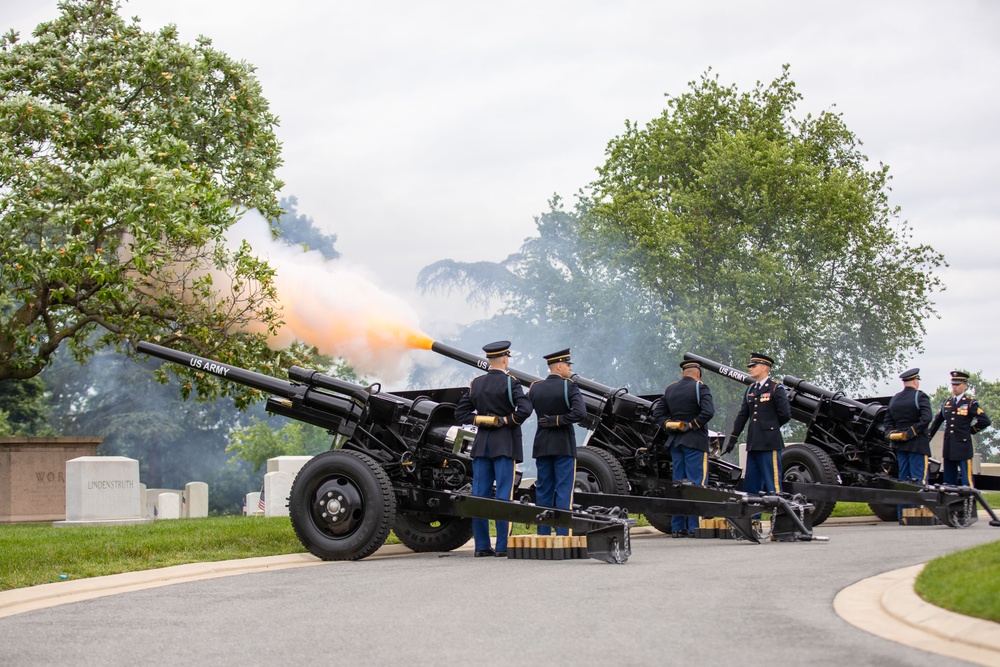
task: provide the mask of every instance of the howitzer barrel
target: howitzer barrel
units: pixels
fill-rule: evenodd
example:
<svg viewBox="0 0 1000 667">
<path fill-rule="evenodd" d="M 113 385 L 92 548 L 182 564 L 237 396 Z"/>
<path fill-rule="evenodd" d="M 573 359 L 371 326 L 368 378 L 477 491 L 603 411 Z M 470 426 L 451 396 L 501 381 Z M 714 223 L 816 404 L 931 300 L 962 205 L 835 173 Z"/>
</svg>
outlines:
<svg viewBox="0 0 1000 667">
<path fill-rule="evenodd" d="M 839 421 L 844 422 L 851 421 L 856 414 L 865 414 L 872 422 L 883 407 L 876 403 L 866 403 L 850 398 L 841 392 L 837 392 L 812 384 L 794 376 L 786 375 L 783 379 L 783 383 L 789 391 L 789 400 L 794 418 L 809 424 L 820 410 L 824 410 Z M 748 374 L 713 360 L 689 352 L 684 355 L 685 360 L 698 362 L 702 366 L 720 375 L 742 383 L 748 386 L 754 383 L 754 379 Z"/>
<path fill-rule="evenodd" d="M 366 403 L 368 395 L 363 387 L 296 367 L 292 367 L 299 377 L 309 377 L 310 381 L 301 385 L 219 362 L 141 340 L 136 347 L 137 351 L 198 371 L 212 374 L 229 381 L 253 388 L 269 394 L 300 402 L 315 408 L 332 413 L 343 418 L 354 419 L 359 409 Z M 315 386 L 334 390 L 335 385 L 348 385 L 350 398 L 314 391 Z"/>
<path fill-rule="evenodd" d="M 750 375 L 745 372 L 725 365 L 719 362 L 689 352 L 684 354 L 685 361 L 694 361 L 700 364 L 704 368 L 706 368 L 720 375 L 742 383 L 748 386 L 756 382 Z"/>
<path fill-rule="evenodd" d="M 489 371 L 489 363 L 485 358 L 456 349 L 443 343 L 435 342 L 431 345 L 431 350 L 450 358 L 485 371 Z M 573 374 L 573 379 L 581 390 L 594 394 L 604 396 L 609 396 L 619 393 L 623 393 L 627 390 L 613 388 L 577 375 Z M 527 386 L 544 378 L 516 369 L 509 368 L 508 373 L 523 385 Z M 644 403 L 649 403 L 637 397 L 635 398 Z"/>
<path fill-rule="evenodd" d="M 431 350 L 449 358 L 480 369 L 484 371 L 488 371 L 490 367 L 488 361 L 484 358 L 458 349 L 439 342 L 432 342 Z M 528 386 L 532 383 L 543 378 L 513 369 L 509 369 L 508 373 L 523 385 Z"/>
<path fill-rule="evenodd" d="M 855 400 L 847 396 L 842 392 L 836 392 L 810 383 L 802 379 L 787 374 L 783 378 L 783 384 L 787 387 L 794 388 L 797 392 L 810 394 L 818 398 L 823 398 L 844 403 L 863 410 L 869 405 Z"/>
<path fill-rule="evenodd" d="M 323 374 L 315 370 L 292 366 L 287 373 L 291 381 L 297 382 L 330 390 L 347 395 L 362 403 L 366 403 L 370 396 L 370 391 L 365 387 Z"/>
</svg>

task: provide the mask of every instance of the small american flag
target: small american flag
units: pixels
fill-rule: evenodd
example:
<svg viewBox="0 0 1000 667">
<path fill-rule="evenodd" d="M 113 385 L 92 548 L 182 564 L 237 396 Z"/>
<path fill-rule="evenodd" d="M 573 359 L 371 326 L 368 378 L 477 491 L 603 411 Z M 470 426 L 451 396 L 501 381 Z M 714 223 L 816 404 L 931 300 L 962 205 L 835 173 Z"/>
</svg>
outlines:
<svg viewBox="0 0 1000 667">
<path fill-rule="evenodd" d="M 182 495 L 182 503 L 181 508 L 182 510 L 186 510 L 186 499 L 183 493 Z"/>
<path fill-rule="evenodd" d="M 258 504 L 258 508 L 261 512 L 265 511 L 265 498 L 264 487 L 262 487 L 259 498 Z"/>
<path fill-rule="evenodd" d="M 154 520 L 158 520 L 158 512 L 157 507 L 155 504 L 153 510 L 153 518 Z"/>
<path fill-rule="evenodd" d="M 247 514 L 247 509 L 246 496 L 244 496 L 243 499 L 242 510 L 242 514 L 245 515 Z"/>
</svg>

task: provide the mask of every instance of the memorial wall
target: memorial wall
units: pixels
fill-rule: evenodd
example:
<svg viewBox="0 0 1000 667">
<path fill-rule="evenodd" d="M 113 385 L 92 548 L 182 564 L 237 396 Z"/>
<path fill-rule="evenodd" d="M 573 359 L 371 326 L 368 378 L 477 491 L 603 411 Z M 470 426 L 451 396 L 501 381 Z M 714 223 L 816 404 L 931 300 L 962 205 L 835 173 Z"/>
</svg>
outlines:
<svg viewBox="0 0 1000 667">
<path fill-rule="evenodd" d="M 64 520 L 66 516 L 66 462 L 75 458 L 96 455 L 98 446 L 104 439 L 97 437 L 0 437 L 0 523 Z"/>
</svg>

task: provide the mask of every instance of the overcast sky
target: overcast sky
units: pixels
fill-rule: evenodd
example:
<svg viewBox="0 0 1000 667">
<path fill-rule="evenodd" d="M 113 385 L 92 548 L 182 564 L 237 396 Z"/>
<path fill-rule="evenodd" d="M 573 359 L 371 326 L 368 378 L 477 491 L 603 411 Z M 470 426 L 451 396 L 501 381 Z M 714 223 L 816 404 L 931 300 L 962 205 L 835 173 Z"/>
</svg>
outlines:
<svg viewBox="0 0 1000 667">
<path fill-rule="evenodd" d="M 146 30 L 174 22 L 186 42 L 203 33 L 230 56 L 253 63 L 280 124 L 285 194 L 299 197 L 299 210 L 337 237 L 344 264 L 413 305 L 422 327 L 437 336 L 446 321 L 469 316 L 461 301 L 418 297 L 413 289 L 418 270 L 439 259 L 499 261 L 535 233 L 534 221 L 554 192 L 568 200 L 594 178 L 608 142 L 623 130 L 626 118 L 644 123 L 665 109 L 664 94 L 680 94 L 710 66 L 725 83 L 747 90 L 758 80 L 771 82 L 786 62 L 802 95 L 801 113 L 836 107 L 871 159 L 891 166 L 893 200 L 914 229 L 914 240 L 943 251 L 951 267 L 940 273 L 948 289 L 934 298 L 942 319 L 927 321 L 926 351 L 911 361 L 922 368 L 925 390 L 947 382 L 947 371 L 960 366 L 1000 380 L 1000 353 L 995 342 L 1000 323 L 1000 267 L 995 259 L 1000 216 L 1000 1 L 874 2 L 614 2 L 603 0 L 508 2 L 259 2 L 255 0 L 134 0 L 124 4 L 123 15 L 140 17 Z M 16 28 L 25 39 L 37 23 L 57 16 L 56 0 L 0 1 L 3 29 Z M 896 390 L 897 382 L 872 386 L 873 390 Z"/>
</svg>

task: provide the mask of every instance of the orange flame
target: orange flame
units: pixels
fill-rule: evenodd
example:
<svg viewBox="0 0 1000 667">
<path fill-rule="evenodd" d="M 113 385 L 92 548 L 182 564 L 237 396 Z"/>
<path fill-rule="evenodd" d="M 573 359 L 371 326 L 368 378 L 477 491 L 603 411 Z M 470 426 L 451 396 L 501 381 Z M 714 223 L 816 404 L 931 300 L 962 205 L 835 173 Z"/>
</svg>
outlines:
<svg viewBox="0 0 1000 667">
<path fill-rule="evenodd" d="M 381 305 L 374 303 L 335 306 L 326 298 L 300 294 L 292 301 L 282 304 L 284 325 L 272 343 L 283 348 L 295 339 L 315 346 L 321 353 L 336 357 L 341 357 L 363 374 L 375 374 L 380 380 L 395 381 L 405 376 L 411 362 L 405 352 L 416 349 L 430 350 L 434 340 L 407 321 L 405 316 L 396 317 L 383 311 L 374 311 Z"/>
</svg>

